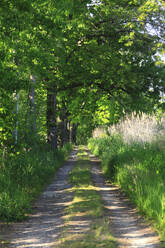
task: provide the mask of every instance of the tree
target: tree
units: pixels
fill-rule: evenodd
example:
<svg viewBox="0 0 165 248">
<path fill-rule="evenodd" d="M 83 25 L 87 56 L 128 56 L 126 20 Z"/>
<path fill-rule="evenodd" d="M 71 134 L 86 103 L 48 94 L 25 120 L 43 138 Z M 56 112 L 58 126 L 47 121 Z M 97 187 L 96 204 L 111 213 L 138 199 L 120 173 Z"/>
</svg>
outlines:
<svg viewBox="0 0 165 248">
<path fill-rule="evenodd" d="M 130 1 L 124 0 L 101 0 L 96 2 L 88 0 L 84 1 L 80 0 L 75 1 L 71 0 L 60 1 L 48 0 L 42 1 L 24 0 L 8 1 L 2 0 L 0 12 L 1 32 L 0 36 L 1 72 L 1 79 L 0 86 L 3 90 L 3 102 L 12 97 L 13 93 L 18 92 L 27 97 L 29 90 L 29 76 L 34 74 L 37 82 L 35 89 L 37 98 L 37 92 L 43 93 L 43 102 L 37 100 L 35 107 L 40 104 L 38 108 L 43 109 L 43 128 L 37 127 L 36 134 L 41 129 L 45 131 L 45 121 L 47 125 L 47 139 L 53 148 L 57 148 L 57 137 L 61 146 L 68 140 L 69 134 L 69 123 L 74 126 L 74 130 L 81 133 L 84 127 L 84 133 L 90 135 L 94 126 L 116 122 L 120 116 L 127 112 L 142 110 L 149 111 L 154 104 L 159 102 L 160 91 L 164 92 L 164 65 L 160 63 L 159 54 L 164 50 L 164 1 L 151 0 L 134 0 Z M 8 141 L 15 127 L 15 120 L 11 117 L 13 128 L 10 128 L 10 132 L 3 129 Z M 8 105 L 6 113 L 9 120 L 12 115 L 12 109 Z M 40 123 L 38 117 L 35 123 Z M 47 91 L 47 101 L 45 100 Z M 30 91 L 32 96 L 32 87 Z"/>
</svg>

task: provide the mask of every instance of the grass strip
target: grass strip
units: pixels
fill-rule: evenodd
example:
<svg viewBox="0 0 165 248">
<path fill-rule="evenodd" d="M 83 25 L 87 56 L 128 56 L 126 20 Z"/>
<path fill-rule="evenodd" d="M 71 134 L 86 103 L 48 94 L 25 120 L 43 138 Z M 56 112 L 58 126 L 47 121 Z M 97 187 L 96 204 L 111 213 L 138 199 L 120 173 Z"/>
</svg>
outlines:
<svg viewBox="0 0 165 248">
<path fill-rule="evenodd" d="M 63 234 L 58 247 L 63 248 L 69 247 L 72 248 L 105 248 L 103 247 L 115 248 L 116 244 L 115 240 L 110 232 L 109 224 L 104 215 L 104 207 L 101 201 L 100 196 L 97 191 L 97 188 L 93 186 L 91 179 L 90 166 L 88 155 L 85 151 L 84 147 L 80 146 L 78 153 L 78 160 L 76 165 L 70 173 L 69 179 L 73 186 L 74 197 L 73 201 L 71 205 L 67 207 L 66 212 L 66 228 Z M 74 230 L 70 230 L 73 224 L 76 218 L 76 225 L 81 225 L 85 219 L 88 223 L 88 227 L 85 231 L 81 230 L 77 233 L 74 233 Z"/>
</svg>

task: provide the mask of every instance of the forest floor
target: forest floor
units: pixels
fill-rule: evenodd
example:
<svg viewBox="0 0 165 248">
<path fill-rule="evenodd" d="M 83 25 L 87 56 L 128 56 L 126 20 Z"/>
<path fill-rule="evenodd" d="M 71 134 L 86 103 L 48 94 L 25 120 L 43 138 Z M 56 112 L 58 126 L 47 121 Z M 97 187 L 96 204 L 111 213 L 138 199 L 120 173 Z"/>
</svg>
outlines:
<svg viewBox="0 0 165 248">
<path fill-rule="evenodd" d="M 91 173 L 91 179 L 93 186 L 92 190 L 96 192 L 100 197 L 103 206 L 103 215 L 100 219 L 100 216 L 89 216 L 85 214 L 77 214 L 73 212 L 72 218 L 68 220 L 66 209 L 73 209 L 74 193 L 73 186 L 69 180 L 69 174 L 75 166 L 77 162 L 77 155 L 78 151 L 76 147 L 72 152 L 68 160 L 56 175 L 54 181 L 50 184 L 33 205 L 33 211 L 27 220 L 19 223 L 14 223 L 6 225 L 0 223 L 0 244 L 0 248 L 43 248 L 47 247 L 62 248 L 110 248 L 115 247 L 154 248 L 161 247 L 158 235 L 156 233 L 138 214 L 136 208 L 131 205 L 126 197 L 121 193 L 120 189 L 106 182 L 101 170 L 100 161 L 92 155 L 86 150 L 89 158 L 89 162 Z M 83 200 L 85 205 L 93 195 L 88 195 L 88 200 Z M 77 200 L 78 205 L 84 206 Z M 86 189 L 82 187 L 81 192 L 82 194 L 82 190 L 87 191 Z M 108 233 L 108 228 L 112 236 Z M 76 191 L 80 192 L 79 187 Z M 117 242 L 112 237 L 113 235 Z M 65 242 L 67 238 L 69 241 Z M 78 242 L 72 242 L 76 240 Z"/>
</svg>

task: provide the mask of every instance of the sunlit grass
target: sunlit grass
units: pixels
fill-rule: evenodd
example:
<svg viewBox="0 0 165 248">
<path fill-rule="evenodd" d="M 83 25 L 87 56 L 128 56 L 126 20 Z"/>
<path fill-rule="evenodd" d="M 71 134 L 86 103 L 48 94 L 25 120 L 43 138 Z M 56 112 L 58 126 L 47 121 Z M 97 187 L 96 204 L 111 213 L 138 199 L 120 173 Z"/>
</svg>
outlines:
<svg viewBox="0 0 165 248">
<path fill-rule="evenodd" d="M 95 221 L 95 222 L 90 228 L 88 232 L 88 233 L 81 235 L 83 234 L 75 235 L 68 235 L 61 240 L 58 247 L 63 248 L 108 248 L 114 248 L 116 247 L 116 243 L 114 238 L 112 236 L 109 231 L 109 223 L 103 218 L 99 219 L 101 220 Z"/>
<path fill-rule="evenodd" d="M 115 248 L 116 244 L 115 240 L 111 234 L 109 224 L 105 219 L 104 214 L 104 208 L 97 190 L 93 185 L 91 179 L 89 158 L 83 147 L 79 148 L 78 157 L 79 158 L 76 165 L 70 173 L 69 179 L 73 186 L 74 198 L 72 204 L 68 206 L 65 212 L 66 214 L 65 220 L 66 222 L 66 228 L 59 242 L 59 246 L 57 247 L 64 248 L 105 248 Z M 73 223 L 76 217 L 78 217 L 77 225 L 81 225 L 85 219 L 88 224 L 86 231 L 74 234 L 74 229 L 72 234 L 68 231 Z"/>
<path fill-rule="evenodd" d="M 118 136 L 114 136 L 98 139 L 93 139 L 89 141 L 89 146 L 93 153 L 101 158 L 103 171 L 107 178 L 112 182 L 118 184 L 122 189 L 136 205 L 141 213 L 152 223 L 159 233 L 162 239 L 165 240 L 165 165 L 164 167 L 165 155 L 164 151 L 157 146 L 155 141 L 151 144 L 147 143 L 143 144 L 135 143 L 127 144 L 129 143 L 124 143 L 121 137 L 117 135 Z"/>
<path fill-rule="evenodd" d="M 98 217 L 99 217 L 103 215 L 103 206 L 101 202 L 100 195 L 96 192 L 95 188 L 92 184 L 91 177 L 89 160 L 86 152 L 81 148 L 78 153 L 78 158 L 77 164 L 70 173 L 69 177 L 71 184 L 72 182 L 74 193 L 74 199 L 73 204 L 66 210 L 70 213 L 74 214 L 80 212 L 87 212 L 85 213 L 91 216 Z"/>
<path fill-rule="evenodd" d="M 154 114 L 138 113 L 134 112 L 131 114 L 127 115 L 118 122 L 118 123 L 105 128 L 101 127 L 102 128 L 96 128 L 93 132 L 93 137 L 96 138 L 101 138 L 105 137 L 108 132 L 112 135 L 116 134 L 120 134 L 122 137 L 125 143 L 129 143 L 130 144 L 134 142 L 139 143 L 147 143 L 145 142 L 151 143 L 157 139 L 158 138 L 165 136 L 165 120 L 164 118 L 159 116 L 159 118 Z"/>
</svg>

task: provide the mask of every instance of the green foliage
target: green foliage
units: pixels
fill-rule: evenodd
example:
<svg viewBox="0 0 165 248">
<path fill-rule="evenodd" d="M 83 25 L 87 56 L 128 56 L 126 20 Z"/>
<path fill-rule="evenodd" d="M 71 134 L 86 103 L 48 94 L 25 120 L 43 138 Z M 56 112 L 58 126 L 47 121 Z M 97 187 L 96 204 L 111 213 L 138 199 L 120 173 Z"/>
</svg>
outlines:
<svg viewBox="0 0 165 248">
<path fill-rule="evenodd" d="M 50 150 L 50 147 L 44 144 L 39 146 L 37 150 L 32 150 L 28 151 L 24 150 L 15 154 L 14 153 L 7 157 L 5 167 L 0 169 L 0 219 L 3 219 L 7 221 L 18 220 L 25 218 L 26 214 L 30 211 L 31 207 L 31 202 L 44 188 L 48 183 L 59 167 L 70 151 L 71 147 L 70 145 L 66 145 L 60 150 L 54 154 L 54 152 Z"/>
<path fill-rule="evenodd" d="M 78 126 L 77 133 L 77 144 L 79 144 L 86 145 L 87 143 L 88 137 L 91 137 L 92 133 L 92 128 L 93 130 L 92 126 L 90 126 L 87 124 L 81 124 Z"/>
<path fill-rule="evenodd" d="M 160 90 L 164 93 L 164 65 L 157 54 L 164 52 L 164 44 L 161 39 L 164 35 L 164 14 L 163 1 L 110 1 L 104 0 L 97 4 L 89 0 L 83 1 L 63 0 L 47 0 L 43 1 L 21 0 L 10 1 L 2 0 L 0 8 L 0 73 L 1 77 L 0 84 L 0 151 L 2 167 L 10 168 L 8 160 L 14 153 L 27 154 L 40 148 L 40 142 L 45 142 L 51 132 L 49 123 L 53 123 L 56 130 L 56 119 L 64 119 L 66 136 L 69 124 L 78 126 L 77 142 L 85 144 L 93 129 L 99 125 L 115 123 L 127 112 L 143 110 L 149 112 L 155 103 L 159 104 Z M 21 181 L 22 174 L 27 165 L 24 165 L 24 159 L 19 155 L 14 161 L 21 160 L 20 167 L 19 180 Z M 57 109 L 55 109 L 56 100 L 49 106 L 48 95 L 53 96 L 54 92 L 57 96 Z M 19 108 L 19 114 L 16 110 L 16 94 L 20 95 Z M 149 33 L 149 28 L 158 30 L 158 35 Z M 34 90 L 35 108 L 32 104 L 32 97 L 30 93 Z M 31 82 L 31 75 L 35 75 L 36 83 Z M 18 141 L 14 134 L 18 130 Z M 60 133 L 64 133 L 61 124 Z M 16 173 L 18 168 L 13 163 Z M 66 143 L 60 140 L 60 144 Z"/>
<path fill-rule="evenodd" d="M 164 182 L 165 180 L 165 169 L 164 165 L 165 155 L 164 150 L 158 146 L 159 141 L 156 143 L 142 145 L 137 143 L 125 144 L 120 137 L 116 136 L 111 136 L 111 137 L 96 139 L 89 139 L 89 147 L 95 155 L 97 155 L 101 158 L 103 170 L 107 178 L 113 182 L 121 186 L 122 189 L 136 205 L 139 211 L 145 215 L 148 218 L 153 221 L 156 228 L 161 235 L 162 239 L 165 239 L 165 210 L 164 212 L 165 186 Z"/>
<path fill-rule="evenodd" d="M 44 84 L 45 90 L 50 86 L 56 86 L 57 91 L 65 95 L 70 118 L 73 123 L 80 124 L 89 123 L 87 127 L 116 122 L 123 113 L 123 108 L 128 112 L 135 109 L 146 109 L 146 104 L 149 98 L 153 99 L 150 108 L 159 98 L 159 90 L 164 90 L 163 82 L 164 78 L 163 71 L 165 65 L 159 66 L 160 59 L 155 54 L 164 50 L 161 38 L 156 35 L 152 35 L 148 32 L 145 23 L 148 23 L 148 26 L 156 29 L 159 22 L 160 30 L 159 35 L 163 36 L 164 32 L 161 26 L 164 20 L 162 6 L 156 0 L 144 2 L 134 1 L 129 2 L 127 1 L 103 1 L 99 4 L 90 4 L 92 1 L 51 1 L 46 0 L 43 4 L 39 1 L 17 1 L 9 3 L 3 0 L 0 10 L 0 21 L 1 25 L 0 42 L 1 65 L 2 69 L 0 86 L 7 92 L 13 93 L 22 90 L 29 91 L 29 78 L 31 74 L 35 74 L 38 90 L 43 89 Z M 47 104 L 44 100 L 41 105 L 43 110 Z M 42 92 L 44 98 L 46 93 Z M 9 117 L 12 111 L 10 110 Z"/>
</svg>

